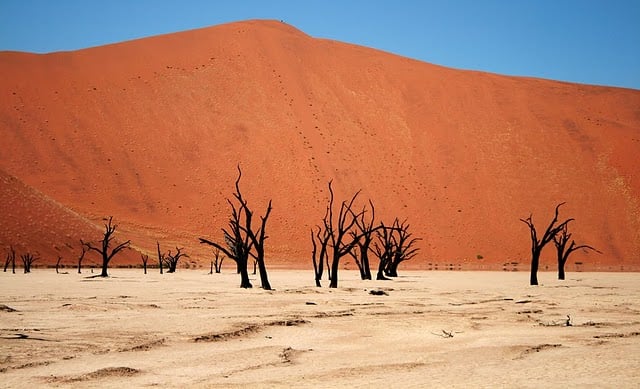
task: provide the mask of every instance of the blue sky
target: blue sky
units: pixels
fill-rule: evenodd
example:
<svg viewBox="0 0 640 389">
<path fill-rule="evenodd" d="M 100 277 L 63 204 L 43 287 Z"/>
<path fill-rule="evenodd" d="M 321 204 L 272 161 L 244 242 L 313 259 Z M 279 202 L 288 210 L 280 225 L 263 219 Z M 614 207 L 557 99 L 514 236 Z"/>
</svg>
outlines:
<svg viewBox="0 0 640 389">
<path fill-rule="evenodd" d="M 43 53 L 53 51 L 72 50 L 160 34 L 248 19 L 281 19 L 313 36 L 333 39 L 375 48 L 424 61 L 454 68 L 480 70 L 504 74 L 529 76 L 591 84 L 619 86 L 640 89 L 640 0 L 391 0 L 81 0 L 0 0 L 0 49 Z"/>
</svg>

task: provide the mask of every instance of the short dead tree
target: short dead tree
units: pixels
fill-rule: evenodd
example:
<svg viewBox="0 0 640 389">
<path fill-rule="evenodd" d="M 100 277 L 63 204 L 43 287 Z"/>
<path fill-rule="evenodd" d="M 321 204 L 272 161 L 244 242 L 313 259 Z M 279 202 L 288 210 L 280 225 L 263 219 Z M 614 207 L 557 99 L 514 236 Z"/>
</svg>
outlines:
<svg viewBox="0 0 640 389">
<path fill-rule="evenodd" d="M 390 277 L 397 277 L 398 275 L 397 271 L 400 263 L 411 259 L 417 255 L 419 248 L 414 245 L 421 239 L 412 237 L 412 233 L 409 232 L 409 224 L 405 221 L 401 222 L 396 218 L 391 229 L 392 241 L 393 243 L 390 258 L 385 267 L 385 274 Z"/>
<path fill-rule="evenodd" d="M 558 267 L 558 280 L 565 280 L 565 265 L 570 255 L 575 251 L 582 249 L 586 251 L 591 250 L 601 254 L 603 253 L 589 245 L 576 245 L 574 240 L 569 241 L 571 238 L 572 234 L 568 232 L 568 223 L 563 226 L 561 231 L 554 238 L 554 243 L 557 251 Z"/>
<path fill-rule="evenodd" d="M 213 251 L 214 259 L 211 264 L 212 266 L 210 274 L 213 274 L 214 269 L 216 273 L 221 273 L 222 264 L 225 257 L 221 253 L 219 249 L 214 249 Z"/>
<path fill-rule="evenodd" d="M 38 258 L 34 256 L 35 255 L 29 253 L 25 253 L 20 256 L 23 264 L 23 269 L 25 274 L 31 272 L 31 270 L 32 264 L 38 260 Z"/>
<path fill-rule="evenodd" d="M 531 246 L 531 262 L 530 285 L 538 285 L 537 272 L 538 272 L 540 256 L 543 248 L 554 239 L 559 232 L 563 230 L 568 223 L 574 219 L 568 219 L 560 223 L 558 221 L 559 209 L 565 202 L 556 205 L 554 216 L 541 238 L 538 237 L 531 215 L 526 219 L 519 219 L 528 226 L 530 230 Z"/>
<path fill-rule="evenodd" d="M 180 248 L 176 247 L 176 253 L 174 254 L 171 253 L 171 250 L 169 250 L 165 257 L 165 262 L 168 268 L 167 273 L 175 273 L 176 271 L 178 262 L 180 258 L 184 257 L 189 258 L 189 256 L 181 251 L 185 248 Z"/>
<path fill-rule="evenodd" d="M 328 230 L 320 226 L 316 226 L 317 230 L 311 229 L 312 253 L 312 260 L 314 268 L 316 286 L 321 288 L 321 281 L 323 276 L 325 263 L 329 272 L 329 280 L 331 277 L 329 267 L 329 260 L 327 248 L 330 237 Z"/>
<path fill-rule="evenodd" d="M 144 274 L 147 274 L 147 265 L 149 257 L 147 254 L 142 254 L 141 252 L 141 259 L 143 264 L 143 268 Z"/>
<path fill-rule="evenodd" d="M 130 246 L 130 239 L 117 245 L 112 249 L 109 247 L 113 244 L 114 234 L 118 226 L 112 223 L 112 215 L 107 219 L 103 219 L 107 222 L 104 224 L 105 230 L 104 235 L 100 246 L 95 246 L 90 242 L 80 242 L 90 251 L 94 251 L 98 253 L 102 256 L 102 270 L 100 276 L 103 277 L 108 277 L 108 266 L 113 257 L 123 250 Z"/>
</svg>

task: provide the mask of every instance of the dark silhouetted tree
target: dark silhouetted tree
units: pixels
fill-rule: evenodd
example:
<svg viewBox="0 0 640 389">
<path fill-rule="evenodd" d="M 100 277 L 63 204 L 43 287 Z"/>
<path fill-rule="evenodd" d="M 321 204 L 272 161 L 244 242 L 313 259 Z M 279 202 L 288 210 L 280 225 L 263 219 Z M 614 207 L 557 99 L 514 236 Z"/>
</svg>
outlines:
<svg viewBox="0 0 640 389">
<path fill-rule="evenodd" d="M 330 237 L 329 231 L 322 227 L 316 226 L 317 230 L 311 229 L 311 239 L 313 247 L 312 252 L 312 258 L 314 269 L 316 286 L 321 288 L 321 282 L 324 271 L 325 262 L 329 270 L 329 261 L 327 248 Z M 329 271 L 329 279 L 331 278 Z M 326 220 L 327 215 L 325 215 Z"/>
<path fill-rule="evenodd" d="M 55 267 L 55 268 L 57 275 L 59 272 L 59 266 L 62 259 L 62 257 L 60 256 L 58 256 L 57 261 Z"/>
<path fill-rule="evenodd" d="M 12 266 L 12 271 L 15 275 L 15 267 L 16 253 L 13 247 L 11 245 L 9 251 L 7 254 L 4 266 L 4 272 L 6 272 L 10 263 Z"/>
<path fill-rule="evenodd" d="M 214 257 L 214 259 L 212 262 L 212 268 L 211 272 L 212 274 L 214 269 L 216 273 L 221 273 L 221 269 L 224 258 L 219 249 L 214 249 L 213 253 Z"/>
<path fill-rule="evenodd" d="M 341 259 L 352 251 L 362 237 L 362 234 L 351 234 L 357 221 L 362 215 L 364 211 L 356 213 L 352 210 L 354 203 L 359 195 L 360 191 L 356 192 L 353 196 L 350 201 L 342 201 L 338 213 L 334 217 L 334 194 L 332 186 L 332 181 L 329 181 L 328 187 L 330 196 L 328 205 L 323 222 L 323 227 L 328 237 L 327 247 L 331 253 L 330 280 L 329 288 L 337 288 L 338 284 L 338 277 L 339 263 Z"/>
<path fill-rule="evenodd" d="M 260 217 L 261 221 L 260 227 L 254 232 L 251 225 L 252 214 L 247 205 L 245 200 L 241 197 L 239 189 L 237 188 L 236 198 L 241 202 L 244 202 L 245 220 L 245 232 L 249 237 L 253 244 L 254 252 L 250 251 L 250 253 L 255 260 L 254 269 L 254 275 L 255 273 L 255 263 L 257 265 L 261 281 L 261 287 L 266 290 L 270 290 L 272 289 L 268 279 L 268 275 L 265 262 L 264 253 L 264 241 L 268 238 L 265 234 L 267 221 L 272 209 L 272 200 L 269 201 L 265 215 Z"/>
<path fill-rule="evenodd" d="M 374 251 L 379 261 L 377 271 L 376 280 L 389 280 L 384 273 L 385 270 L 391 261 L 396 250 L 395 247 L 395 240 L 392 233 L 394 229 L 381 223 L 381 228 L 376 232 L 377 240 L 373 242 L 374 247 Z"/>
<path fill-rule="evenodd" d="M 149 257 L 148 255 L 144 254 L 141 253 L 141 259 L 143 264 L 143 268 L 144 274 L 147 274 L 147 265 Z"/>
<path fill-rule="evenodd" d="M 401 224 L 397 218 L 396 218 L 391 229 L 392 252 L 390 254 L 390 260 L 386 263 L 385 270 L 385 274 L 390 277 L 397 277 L 398 275 L 397 270 L 400 263 L 411 259 L 416 256 L 419 250 L 420 249 L 414 245 L 421 239 L 417 238 L 413 238 L 411 233 L 409 231 L 409 224 L 404 220 Z"/>
<path fill-rule="evenodd" d="M 519 219 L 529 227 L 531 240 L 531 257 L 530 285 L 538 285 L 537 273 L 539 266 L 539 261 L 542 250 L 549 242 L 553 241 L 556 236 L 568 223 L 575 219 L 568 219 L 560 223 L 558 221 L 559 209 L 565 202 L 556 205 L 554 216 L 541 238 L 539 238 L 535 227 L 531 215 L 526 219 Z"/>
<path fill-rule="evenodd" d="M 249 257 L 255 258 L 260 274 L 262 289 L 271 290 L 264 258 L 264 242 L 267 238 L 265 232 L 267 220 L 272 209 L 270 200 L 266 211 L 265 216 L 261 217 L 261 224 L 259 228 L 254 231 L 252 225 L 253 213 L 249 208 L 246 201 L 242 196 L 239 185 L 242 175 L 240 167 L 238 165 L 238 177 L 235 183 L 235 191 L 234 195 L 237 205 L 227 198 L 227 201 L 231 207 L 231 216 L 228 223 L 228 227 L 222 229 L 225 245 L 214 242 L 204 238 L 200 238 L 200 242 L 204 244 L 208 244 L 220 250 L 228 257 L 236 262 L 238 272 L 241 276 L 241 288 L 251 288 L 252 286 L 249 279 L 248 272 Z"/>
<path fill-rule="evenodd" d="M 178 262 L 181 257 L 184 257 L 189 258 L 189 256 L 181 251 L 185 248 L 180 248 L 176 247 L 176 253 L 174 254 L 171 253 L 171 250 L 169 250 L 165 257 L 165 262 L 168 268 L 167 273 L 173 273 L 176 271 Z"/>
<path fill-rule="evenodd" d="M 570 255 L 575 251 L 581 249 L 588 250 L 592 250 L 601 254 L 601 252 L 593 247 L 588 245 L 576 245 L 574 240 L 569 241 L 571 238 L 572 234 L 568 232 L 568 223 L 566 223 L 560 231 L 554 238 L 554 243 L 557 251 L 558 269 L 558 280 L 565 280 L 565 265 Z"/>
<path fill-rule="evenodd" d="M 371 244 L 373 240 L 376 230 L 380 228 L 380 226 L 374 228 L 375 216 L 375 209 L 372 201 L 369 200 L 371 215 L 369 221 L 366 220 L 366 209 L 363 210 L 358 218 L 356 218 L 356 228 L 350 232 L 353 239 L 360 237 L 361 238 L 356 240 L 356 245 L 350 253 L 359 269 L 360 275 L 362 280 L 371 280 L 372 278 L 370 267 L 369 255 L 369 251 L 372 250 Z"/>
<path fill-rule="evenodd" d="M 101 246 L 97 247 L 90 242 L 80 242 L 89 249 L 98 253 L 102 256 L 102 270 L 100 276 L 103 277 L 108 277 L 108 266 L 113 257 L 126 248 L 130 247 L 130 240 L 116 245 L 112 250 L 110 247 L 114 238 L 114 234 L 118 226 L 112 223 L 112 216 L 106 219 L 104 235 L 101 244 Z"/>
<path fill-rule="evenodd" d="M 25 253 L 20 256 L 23 264 L 23 269 L 25 274 L 31 272 L 31 268 L 32 264 L 38 260 L 35 256 L 29 253 Z"/>
<path fill-rule="evenodd" d="M 83 244 L 82 240 L 80 240 L 81 246 L 81 253 L 78 259 L 77 271 L 79 275 L 80 273 L 81 275 L 82 262 L 87 251 L 87 249 L 85 245 Z"/>
</svg>

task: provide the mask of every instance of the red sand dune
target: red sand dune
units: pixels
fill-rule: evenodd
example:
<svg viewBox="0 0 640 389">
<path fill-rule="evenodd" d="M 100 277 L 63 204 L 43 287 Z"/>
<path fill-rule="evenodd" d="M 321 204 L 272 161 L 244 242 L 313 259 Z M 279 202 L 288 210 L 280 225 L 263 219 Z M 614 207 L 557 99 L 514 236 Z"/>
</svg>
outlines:
<svg viewBox="0 0 640 389">
<path fill-rule="evenodd" d="M 598 247 L 604 254 L 575 252 L 573 260 L 584 262 L 583 269 L 640 271 L 640 90 L 584 85 L 450 69 L 363 47 L 310 37 L 286 24 L 274 21 L 247 21 L 76 51 L 41 55 L 11 52 L 0 52 L 0 167 L 3 171 L 0 247 L 12 245 L 38 250 L 47 261 L 55 262 L 56 251 L 52 245 L 99 237 L 94 232 L 104 216 L 113 215 L 120 229 L 119 239 L 131 239 L 136 248 L 153 254 L 157 238 L 166 247 L 184 245 L 194 261 L 207 265 L 210 250 L 196 242 L 199 236 L 219 239 L 229 213 L 226 197 L 231 196 L 238 162 L 244 171 L 241 187 L 255 213 L 262 215 L 270 198 L 274 208 L 268 226 L 268 262 L 273 266 L 310 267 L 309 229 L 321 220 L 327 200 L 327 183 L 331 178 L 340 200 L 362 188 L 361 204 L 371 197 L 379 217 L 390 222 L 393 217 L 407 218 L 415 235 L 423 238 L 420 255 L 406 266 L 428 268 L 436 264 L 467 268 L 500 268 L 508 261 L 525 270 L 529 254 L 529 230 L 518 220 L 532 214 L 540 230 L 545 228 L 557 203 L 567 201 L 560 215 L 577 219 L 571 226 L 577 241 Z M 542 266 L 554 267 L 553 247 L 547 248 Z M 139 263 L 138 254 L 131 252 L 115 264 Z"/>
</svg>

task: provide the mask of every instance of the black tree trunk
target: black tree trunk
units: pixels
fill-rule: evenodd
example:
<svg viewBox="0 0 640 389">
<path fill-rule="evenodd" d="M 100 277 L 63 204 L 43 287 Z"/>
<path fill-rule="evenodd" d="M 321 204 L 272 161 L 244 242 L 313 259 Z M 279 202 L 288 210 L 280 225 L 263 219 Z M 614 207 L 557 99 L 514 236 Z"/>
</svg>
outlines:
<svg viewBox="0 0 640 389">
<path fill-rule="evenodd" d="M 537 275 L 539 264 L 539 259 L 541 252 L 538 250 L 533 250 L 532 253 L 531 267 L 530 278 L 530 285 L 538 285 L 538 280 Z"/>
<path fill-rule="evenodd" d="M 103 277 L 108 277 L 108 267 L 109 259 L 105 251 L 105 254 L 103 254 L 103 258 L 102 269 L 100 276 Z"/>
<path fill-rule="evenodd" d="M 565 280 L 565 262 L 559 262 L 558 265 L 558 279 L 561 280 Z"/>
<path fill-rule="evenodd" d="M 331 276 L 329 288 L 337 288 L 338 286 L 338 272 L 340 256 L 334 253 L 333 262 L 332 260 L 331 269 Z"/>
<path fill-rule="evenodd" d="M 241 277 L 241 288 L 252 288 L 252 285 L 250 281 L 247 267 L 245 262 L 245 266 L 238 269 Z"/>
</svg>

